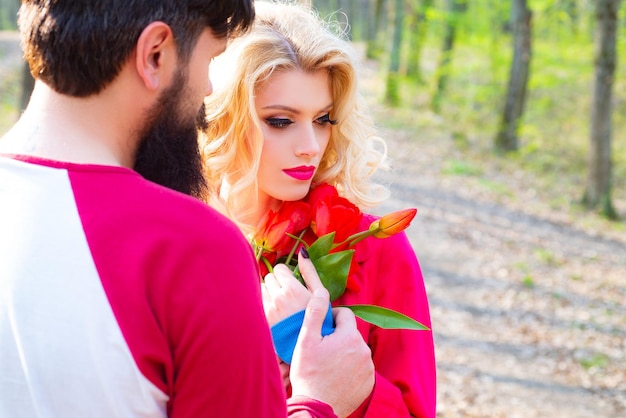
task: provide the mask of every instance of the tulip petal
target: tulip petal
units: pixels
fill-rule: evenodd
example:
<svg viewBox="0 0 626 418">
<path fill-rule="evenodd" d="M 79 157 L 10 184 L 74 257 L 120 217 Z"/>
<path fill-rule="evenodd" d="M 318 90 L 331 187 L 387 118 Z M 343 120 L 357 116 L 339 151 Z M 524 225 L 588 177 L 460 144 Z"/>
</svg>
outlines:
<svg viewBox="0 0 626 418">
<path fill-rule="evenodd" d="M 388 214 L 382 217 L 377 221 L 378 223 L 377 228 L 380 230 L 374 234 L 375 237 L 380 238 L 384 238 L 399 233 L 408 227 L 415 216 L 417 212 L 417 209 L 405 209 Z"/>
</svg>

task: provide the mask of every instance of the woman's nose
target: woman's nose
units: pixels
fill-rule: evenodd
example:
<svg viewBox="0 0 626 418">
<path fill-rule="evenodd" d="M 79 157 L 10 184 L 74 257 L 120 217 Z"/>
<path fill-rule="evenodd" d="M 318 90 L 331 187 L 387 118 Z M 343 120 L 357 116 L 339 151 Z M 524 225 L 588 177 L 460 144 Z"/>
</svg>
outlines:
<svg viewBox="0 0 626 418">
<path fill-rule="evenodd" d="M 299 136 L 298 141 L 298 145 L 296 151 L 297 154 L 300 155 L 312 157 L 317 155 L 320 151 L 320 145 L 319 140 L 313 126 L 303 129 Z"/>
</svg>

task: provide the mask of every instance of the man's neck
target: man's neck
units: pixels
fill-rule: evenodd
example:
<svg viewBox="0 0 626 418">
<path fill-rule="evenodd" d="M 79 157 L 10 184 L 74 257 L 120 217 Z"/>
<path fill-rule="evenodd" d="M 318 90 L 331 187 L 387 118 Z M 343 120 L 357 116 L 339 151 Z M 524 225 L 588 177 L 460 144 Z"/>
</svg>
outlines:
<svg viewBox="0 0 626 418">
<path fill-rule="evenodd" d="M 30 103 L 18 121 L 8 133 L 0 139 L 0 152 L 33 156 L 55 160 L 85 164 L 96 164 L 132 167 L 136 145 L 131 136 L 132 129 L 126 125 L 120 109 L 113 113 L 111 100 L 107 100 L 106 92 L 86 98 L 76 98 L 58 94 L 42 83 L 37 82 Z"/>
</svg>

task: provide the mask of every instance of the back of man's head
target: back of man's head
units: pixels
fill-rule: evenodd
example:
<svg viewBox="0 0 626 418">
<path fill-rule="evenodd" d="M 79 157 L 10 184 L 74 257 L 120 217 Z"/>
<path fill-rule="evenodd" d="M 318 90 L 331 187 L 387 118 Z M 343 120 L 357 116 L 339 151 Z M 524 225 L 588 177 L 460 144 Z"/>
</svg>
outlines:
<svg viewBox="0 0 626 418">
<path fill-rule="evenodd" d="M 18 19 L 25 59 L 29 64 L 34 77 L 44 82 L 58 93 L 79 97 L 85 97 L 99 92 L 115 79 L 123 65 L 130 56 L 142 31 L 153 21 L 162 21 L 170 26 L 177 43 L 179 59 L 185 64 L 202 30 L 210 28 L 215 36 L 222 37 L 234 36 L 248 28 L 254 17 L 253 0 L 22 0 Z"/>
</svg>

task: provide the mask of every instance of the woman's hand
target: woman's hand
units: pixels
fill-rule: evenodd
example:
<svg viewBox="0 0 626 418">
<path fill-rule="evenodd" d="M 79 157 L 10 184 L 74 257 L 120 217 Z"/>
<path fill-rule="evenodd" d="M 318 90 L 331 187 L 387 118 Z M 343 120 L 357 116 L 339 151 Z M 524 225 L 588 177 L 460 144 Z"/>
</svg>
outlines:
<svg viewBox="0 0 626 418">
<path fill-rule="evenodd" d="M 305 260 L 301 252 L 298 256 L 301 273 L 307 286 L 306 288 L 297 280 L 289 268 L 283 265 L 276 266 L 274 270 L 274 274 L 271 273 L 266 276 L 265 281 L 261 286 L 264 308 L 267 320 L 271 326 L 293 314 L 306 308 L 314 290 L 323 286 L 313 265 L 309 260 Z M 290 365 L 284 362 L 277 357 L 284 387 L 289 398 L 292 391 L 290 377 Z"/>
<path fill-rule="evenodd" d="M 284 319 L 296 313 L 305 309 L 311 297 L 309 290 L 298 281 L 288 267 L 284 265 L 277 265 L 274 269 L 274 273 L 270 273 L 265 276 L 265 282 L 261 284 L 262 296 L 266 319 L 271 327 L 272 326 Z"/>
<path fill-rule="evenodd" d="M 323 287 L 318 274 L 308 257 L 299 252 L 298 255 L 298 263 L 303 278 L 306 284 L 306 287 L 302 285 L 287 266 L 280 264 L 274 267 L 274 273 L 270 273 L 265 276 L 265 281 L 261 285 L 262 297 L 266 318 L 270 326 L 272 326 L 284 319 L 296 313 L 305 309 L 315 289 Z"/>
</svg>

